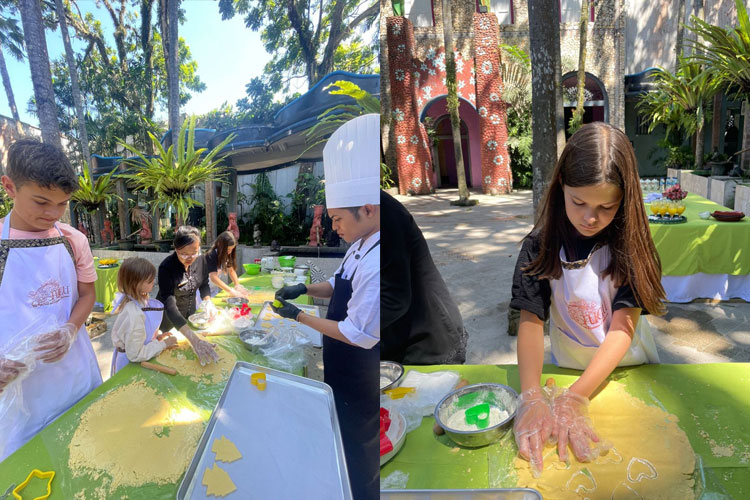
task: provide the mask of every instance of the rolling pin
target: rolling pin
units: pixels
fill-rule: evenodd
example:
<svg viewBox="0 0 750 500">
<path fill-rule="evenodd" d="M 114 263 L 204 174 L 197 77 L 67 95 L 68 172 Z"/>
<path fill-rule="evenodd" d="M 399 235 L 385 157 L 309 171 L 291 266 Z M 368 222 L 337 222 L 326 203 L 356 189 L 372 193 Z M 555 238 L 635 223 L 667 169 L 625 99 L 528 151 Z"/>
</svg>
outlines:
<svg viewBox="0 0 750 500">
<path fill-rule="evenodd" d="M 437 435 L 443 435 L 446 431 L 439 425 L 437 421 L 436 421 L 433 428 L 433 432 Z M 464 387 L 468 385 L 469 385 L 469 381 L 466 379 L 461 379 L 457 385 L 454 390 L 456 390 Z"/>
<path fill-rule="evenodd" d="M 177 371 L 176 369 L 160 365 L 144 361 L 140 363 L 141 366 L 148 369 L 164 373 L 170 375 L 176 375 Z"/>
</svg>

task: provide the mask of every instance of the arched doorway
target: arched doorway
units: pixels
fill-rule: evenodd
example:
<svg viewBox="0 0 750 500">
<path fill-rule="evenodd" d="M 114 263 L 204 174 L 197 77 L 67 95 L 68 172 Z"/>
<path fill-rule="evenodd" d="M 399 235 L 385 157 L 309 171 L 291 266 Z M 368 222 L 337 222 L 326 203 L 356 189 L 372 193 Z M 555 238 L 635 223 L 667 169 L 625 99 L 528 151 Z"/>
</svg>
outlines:
<svg viewBox="0 0 750 500">
<path fill-rule="evenodd" d="M 438 187 L 456 187 L 458 182 L 451 122 L 450 115 L 443 115 L 437 119 L 434 125 L 435 135 L 437 142 L 435 149 L 436 154 L 434 160 L 436 164 Z M 460 122 L 461 138 L 464 168 L 467 186 L 472 187 L 472 182 L 468 127 L 462 119 Z"/>
<path fill-rule="evenodd" d="M 587 72 L 584 88 L 584 109 L 583 124 L 597 121 L 609 122 L 609 116 L 608 97 L 604 85 L 599 79 Z M 562 81 L 563 91 L 564 113 L 566 139 L 569 138 L 568 125 L 575 109 L 577 104 L 577 96 L 578 78 L 576 72 L 569 72 L 563 76 Z"/>
</svg>

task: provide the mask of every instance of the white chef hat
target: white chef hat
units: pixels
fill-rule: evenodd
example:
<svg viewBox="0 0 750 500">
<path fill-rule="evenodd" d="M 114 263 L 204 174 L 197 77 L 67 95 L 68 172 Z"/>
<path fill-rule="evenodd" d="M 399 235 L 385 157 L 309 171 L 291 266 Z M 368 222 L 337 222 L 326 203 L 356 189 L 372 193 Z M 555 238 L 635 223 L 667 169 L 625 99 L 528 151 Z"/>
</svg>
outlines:
<svg viewBox="0 0 750 500">
<path fill-rule="evenodd" d="M 366 114 L 345 123 L 332 134 L 323 150 L 324 162 L 326 205 L 328 209 L 362 206 L 366 204 L 380 205 L 380 199 L 380 114 Z"/>
</svg>

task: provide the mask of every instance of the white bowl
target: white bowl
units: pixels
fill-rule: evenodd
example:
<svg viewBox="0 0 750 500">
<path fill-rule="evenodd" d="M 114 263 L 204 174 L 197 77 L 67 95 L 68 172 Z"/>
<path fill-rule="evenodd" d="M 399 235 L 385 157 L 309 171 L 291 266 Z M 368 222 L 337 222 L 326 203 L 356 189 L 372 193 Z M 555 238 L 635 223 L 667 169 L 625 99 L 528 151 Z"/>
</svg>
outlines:
<svg viewBox="0 0 750 500">
<path fill-rule="evenodd" d="M 712 212 L 705 211 L 704 212 L 700 212 L 698 215 L 702 218 L 701 219 L 707 220 L 710 219 L 711 213 Z"/>
<path fill-rule="evenodd" d="M 403 416 L 398 412 L 392 409 L 388 411 L 391 419 L 391 424 L 386 434 L 393 445 L 393 450 L 380 457 L 380 466 L 382 466 L 397 454 L 403 445 L 406 435 L 406 422 Z"/>
<path fill-rule="evenodd" d="M 271 281 L 274 288 L 279 289 L 283 287 L 284 285 L 284 280 L 283 276 L 273 276 Z"/>
</svg>

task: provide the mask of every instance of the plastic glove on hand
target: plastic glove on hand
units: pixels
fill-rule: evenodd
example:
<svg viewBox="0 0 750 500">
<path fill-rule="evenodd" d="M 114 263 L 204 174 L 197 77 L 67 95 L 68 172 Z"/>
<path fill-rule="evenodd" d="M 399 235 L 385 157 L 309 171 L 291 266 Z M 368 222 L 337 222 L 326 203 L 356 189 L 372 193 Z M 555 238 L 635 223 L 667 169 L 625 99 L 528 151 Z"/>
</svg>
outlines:
<svg viewBox="0 0 750 500">
<path fill-rule="evenodd" d="M 207 298 L 202 301 L 201 308 L 206 314 L 210 321 L 215 318 L 218 312 L 216 307 L 213 302 L 210 298 Z"/>
<path fill-rule="evenodd" d="M 294 320 L 296 321 L 298 316 L 301 311 L 299 308 L 288 302 L 282 299 L 277 298 L 271 306 L 273 311 L 277 314 L 285 318 Z M 281 306 L 277 307 L 277 303 L 281 303 Z"/>
<path fill-rule="evenodd" d="M 532 469 L 532 475 L 537 478 L 541 474 L 543 466 L 543 452 L 545 444 L 550 440 L 554 426 L 554 420 L 551 403 L 548 397 L 540 387 L 535 387 L 521 393 L 518 398 L 518 408 L 514 421 L 514 435 L 521 457 L 530 461 Z"/>
<path fill-rule="evenodd" d="M 202 339 L 195 335 L 189 340 L 194 351 L 197 356 L 201 366 L 204 366 L 210 362 L 218 362 L 219 356 L 214 345 Z"/>
<path fill-rule="evenodd" d="M 232 297 L 245 298 L 247 293 L 239 288 L 240 287 L 236 287 L 234 288 L 230 288 L 230 292 L 229 292 Z"/>
<path fill-rule="evenodd" d="M 76 326 L 71 323 L 66 323 L 57 330 L 44 334 L 39 337 L 38 344 L 34 350 L 39 353 L 37 359 L 41 360 L 47 363 L 55 362 L 59 360 L 67 353 L 76 337 L 77 331 Z"/>
<path fill-rule="evenodd" d="M 286 286 L 278 290 L 275 294 L 275 298 L 279 300 L 292 300 L 298 298 L 299 296 L 307 293 L 307 288 L 305 284 L 297 284 L 290 286 Z"/>
<path fill-rule="evenodd" d="M 3 389 L 14 380 L 26 369 L 26 365 L 18 361 L 2 358 L 0 358 L 0 393 L 2 393 Z"/>
<path fill-rule="evenodd" d="M 600 439 L 593 429 L 593 425 L 588 415 L 589 399 L 573 392 L 568 389 L 557 390 L 553 400 L 552 407 L 555 423 L 553 435 L 558 440 L 558 454 L 561 460 L 567 462 L 568 458 L 567 448 L 569 444 L 578 462 L 587 462 L 595 459 L 603 452 L 608 451 L 600 446 L 591 446 L 591 443 L 599 443 Z"/>
</svg>

